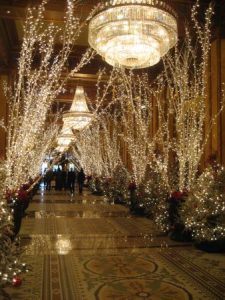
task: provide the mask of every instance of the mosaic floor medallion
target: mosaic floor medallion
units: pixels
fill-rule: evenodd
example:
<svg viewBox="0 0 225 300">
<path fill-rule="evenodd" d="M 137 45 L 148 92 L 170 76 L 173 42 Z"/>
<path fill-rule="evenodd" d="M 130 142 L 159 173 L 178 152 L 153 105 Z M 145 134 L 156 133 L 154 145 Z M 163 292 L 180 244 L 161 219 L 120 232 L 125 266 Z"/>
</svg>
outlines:
<svg viewBox="0 0 225 300">
<path fill-rule="evenodd" d="M 155 272 L 157 268 L 156 263 L 145 259 L 133 256 L 102 256 L 98 257 L 95 257 L 86 262 L 84 266 L 89 271 L 102 276 L 111 277 L 117 276 L 118 278 L 123 277 L 131 277 L 142 276 L 146 274 Z"/>
<path fill-rule="evenodd" d="M 182 287 L 180 287 L 172 283 L 158 280 L 130 279 L 115 281 L 102 286 L 97 290 L 95 295 L 98 300 L 114 299 L 121 300 L 139 300 L 143 299 L 144 300 L 191 300 L 192 296 Z"/>
</svg>

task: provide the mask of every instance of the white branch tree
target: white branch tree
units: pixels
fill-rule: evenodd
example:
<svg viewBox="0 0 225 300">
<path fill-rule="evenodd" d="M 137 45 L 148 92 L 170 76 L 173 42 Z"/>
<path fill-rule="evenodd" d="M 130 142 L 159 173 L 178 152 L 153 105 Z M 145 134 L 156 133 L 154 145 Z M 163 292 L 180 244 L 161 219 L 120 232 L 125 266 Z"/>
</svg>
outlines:
<svg viewBox="0 0 225 300">
<path fill-rule="evenodd" d="M 207 71 L 210 47 L 210 28 L 212 12 L 211 5 L 207 10 L 205 16 L 206 21 L 204 27 L 200 26 L 196 18 L 198 3 L 192 9 L 192 19 L 196 32 L 196 36 L 192 38 L 187 30 L 184 44 L 180 51 L 177 47 L 174 52 L 167 55 L 164 59 L 164 65 L 165 75 L 164 79 L 165 83 L 168 87 L 168 101 L 170 106 L 173 110 L 176 130 L 176 134 L 174 148 L 177 158 L 179 171 L 178 178 L 179 178 L 178 187 L 181 192 L 185 189 L 190 190 L 195 182 L 201 158 L 204 152 L 205 143 L 204 128 L 206 118 L 207 78 Z"/>
<path fill-rule="evenodd" d="M 2 165 L 0 172 L 1 178 L 0 197 L 0 282 L 0 286 L 6 283 L 12 283 L 13 278 L 21 271 L 21 267 L 18 261 L 18 254 L 14 250 L 16 249 L 11 230 L 12 226 L 12 220 L 11 213 L 6 204 L 6 190 L 13 192 L 18 191 L 22 184 L 26 183 L 30 176 L 34 176 L 38 171 L 38 167 L 46 152 L 50 148 L 58 129 L 56 124 L 51 126 L 46 132 L 46 119 L 52 103 L 56 99 L 57 95 L 63 91 L 64 84 L 67 78 L 76 72 L 93 57 L 94 51 L 88 50 L 81 59 L 80 63 L 63 79 L 63 75 L 68 58 L 73 48 L 74 43 L 83 27 L 87 21 L 82 22 L 74 15 L 76 8 L 76 0 L 67 0 L 67 8 L 65 14 L 64 23 L 62 27 L 51 23 L 46 23 L 44 19 L 45 6 L 47 1 L 43 0 L 37 8 L 29 8 L 24 27 L 24 34 L 18 64 L 18 71 L 14 81 L 13 86 L 5 86 L 5 91 L 6 95 L 9 100 L 9 114 L 6 127 L 7 135 L 7 143 L 5 167 L 7 173 L 2 175 Z M 55 46 L 58 42 L 62 45 L 58 48 Z"/>
<path fill-rule="evenodd" d="M 43 132 L 48 111 L 59 93 L 63 91 L 64 84 L 66 79 L 63 80 L 62 77 L 68 58 L 73 48 L 74 43 L 86 21 L 82 23 L 73 15 L 76 8 L 75 4 L 76 0 L 67 0 L 67 7 L 64 24 L 62 28 L 54 24 L 44 24 L 44 14 L 46 1 L 44 0 L 37 10 L 34 8 L 29 8 L 27 17 L 24 28 L 24 35 L 18 65 L 18 74 L 13 87 L 6 87 L 5 89 L 9 102 L 9 114 L 7 132 L 7 149 L 6 154 L 7 176 L 7 187 L 10 189 L 17 189 L 27 178 L 24 171 L 26 168 L 27 158 L 37 154 L 31 149 L 34 149 L 41 132 Z M 91 59 L 93 54 L 89 49 L 78 65 L 70 73 L 66 78 L 76 72 Z M 56 48 L 57 40 L 61 42 L 60 50 Z"/>
</svg>

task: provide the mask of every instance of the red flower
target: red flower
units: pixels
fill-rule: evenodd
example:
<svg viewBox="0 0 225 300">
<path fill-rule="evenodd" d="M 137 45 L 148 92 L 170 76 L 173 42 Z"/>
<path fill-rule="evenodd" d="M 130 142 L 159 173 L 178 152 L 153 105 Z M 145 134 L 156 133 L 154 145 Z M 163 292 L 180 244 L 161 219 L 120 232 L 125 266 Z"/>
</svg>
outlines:
<svg viewBox="0 0 225 300">
<path fill-rule="evenodd" d="M 17 199 L 20 201 L 27 201 L 29 196 L 27 191 L 26 191 L 22 189 L 20 189 L 18 193 Z"/>
<path fill-rule="evenodd" d="M 175 191 L 171 193 L 169 200 L 181 201 L 184 200 L 184 199 L 187 195 L 188 194 L 187 191 L 179 192 L 181 191 Z"/>
<path fill-rule="evenodd" d="M 136 190 L 137 188 L 136 183 L 135 182 L 131 182 L 128 187 L 129 190 Z"/>
<path fill-rule="evenodd" d="M 173 198 L 177 200 L 182 199 L 183 195 L 183 193 L 179 191 L 176 191 L 171 193 L 170 198 Z"/>
<path fill-rule="evenodd" d="M 11 203 L 12 199 L 16 197 L 16 192 L 12 190 L 8 190 L 7 188 L 5 195 L 5 197 L 8 203 Z"/>
<path fill-rule="evenodd" d="M 29 189 L 30 185 L 30 184 L 27 183 L 22 185 L 22 189 L 25 191 Z"/>
</svg>

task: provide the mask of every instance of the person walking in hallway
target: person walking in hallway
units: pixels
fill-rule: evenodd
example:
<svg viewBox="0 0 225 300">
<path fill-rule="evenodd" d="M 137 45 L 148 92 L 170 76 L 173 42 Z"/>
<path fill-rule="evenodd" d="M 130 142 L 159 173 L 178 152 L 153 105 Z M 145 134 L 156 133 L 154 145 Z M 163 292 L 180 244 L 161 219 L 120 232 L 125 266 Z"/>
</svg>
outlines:
<svg viewBox="0 0 225 300">
<path fill-rule="evenodd" d="M 67 173 L 65 169 L 65 167 L 63 167 L 61 174 L 61 183 L 62 187 L 64 190 L 65 192 L 67 188 Z"/>
<path fill-rule="evenodd" d="M 62 172 L 60 168 L 58 166 L 58 168 L 55 175 L 55 183 L 56 181 L 55 186 L 55 190 L 57 190 L 61 191 L 62 189 L 62 175 L 61 177 Z"/>
<path fill-rule="evenodd" d="M 45 176 L 46 184 L 46 190 L 50 191 L 51 189 L 51 182 L 53 178 L 53 174 L 54 175 L 52 170 L 51 169 L 47 171 Z"/>
<path fill-rule="evenodd" d="M 71 170 L 68 172 L 67 183 L 67 185 L 72 195 L 73 194 L 74 194 L 75 183 L 76 175 L 75 171 L 73 169 L 69 169 Z"/>
<path fill-rule="evenodd" d="M 85 179 L 85 174 L 83 170 L 83 169 L 82 167 L 78 174 L 78 178 L 77 178 L 79 189 L 79 194 L 82 194 L 83 190 L 83 186 Z"/>
</svg>

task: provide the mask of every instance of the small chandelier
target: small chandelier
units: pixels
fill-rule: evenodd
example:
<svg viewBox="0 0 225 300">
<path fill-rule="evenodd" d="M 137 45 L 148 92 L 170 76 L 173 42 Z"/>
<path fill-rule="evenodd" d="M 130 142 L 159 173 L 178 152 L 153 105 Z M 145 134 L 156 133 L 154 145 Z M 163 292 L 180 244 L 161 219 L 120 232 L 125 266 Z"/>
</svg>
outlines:
<svg viewBox="0 0 225 300">
<path fill-rule="evenodd" d="M 84 92 L 84 90 L 82 86 L 77 86 L 74 97 L 71 107 L 69 111 L 63 114 L 63 119 L 64 125 L 66 128 L 70 128 L 70 130 L 80 130 L 87 126 L 90 122 L 91 121 L 93 116 L 91 112 L 89 110 L 87 106 L 86 99 Z"/>
<path fill-rule="evenodd" d="M 159 62 L 160 58 L 166 54 L 177 42 L 177 18 L 176 14 L 172 8 L 164 2 L 159 0 L 110 0 L 100 5 L 97 12 L 90 22 L 89 27 L 89 44 L 104 58 L 106 62 L 113 66 L 121 66 L 135 69 L 148 67 L 154 65 Z"/>
<path fill-rule="evenodd" d="M 69 146 L 73 139 L 73 136 L 65 134 L 62 133 L 62 135 L 61 133 L 57 139 L 57 142 L 59 146 Z"/>
<path fill-rule="evenodd" d="M 74 140 L 74 136 L 70 128 L 69 128 L 64 124 L 59 135 L 57 139 L 57 143 L 58 145 L 56 149 L 60 152 L 64 152 L 70 145 L 73 140 Z"/>
</svg>

